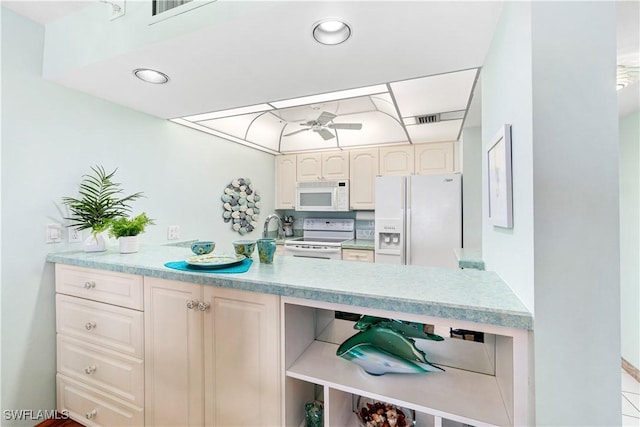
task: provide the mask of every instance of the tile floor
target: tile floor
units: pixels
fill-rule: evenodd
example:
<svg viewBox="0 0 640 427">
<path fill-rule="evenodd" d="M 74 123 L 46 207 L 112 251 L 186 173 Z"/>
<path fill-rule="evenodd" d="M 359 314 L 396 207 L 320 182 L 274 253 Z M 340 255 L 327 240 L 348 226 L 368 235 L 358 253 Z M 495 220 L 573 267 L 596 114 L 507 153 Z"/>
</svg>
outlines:
<svg viewBox="0 0 640 427">
<path fill-rule="evenodd" d="M 640 384 L 631 376 L 622 369 L 622 425 L 626 427 L 627 426 L 640 427 Z"/>
</svg>

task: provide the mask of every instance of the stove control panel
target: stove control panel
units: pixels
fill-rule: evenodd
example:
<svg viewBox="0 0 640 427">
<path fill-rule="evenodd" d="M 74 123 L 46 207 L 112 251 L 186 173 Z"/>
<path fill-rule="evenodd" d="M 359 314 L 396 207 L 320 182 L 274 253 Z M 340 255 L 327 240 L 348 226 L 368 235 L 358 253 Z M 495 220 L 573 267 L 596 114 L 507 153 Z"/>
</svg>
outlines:
<svg viewBox="0 0 640 427">
<path fill-rule="evenodd" d="M 305 218 L 303 222 L 303 229 L 306 230 L 331 231 L 353 231 L 355 226 L 355 219 L 331 219 L 309 218 Z"/>
</svg>

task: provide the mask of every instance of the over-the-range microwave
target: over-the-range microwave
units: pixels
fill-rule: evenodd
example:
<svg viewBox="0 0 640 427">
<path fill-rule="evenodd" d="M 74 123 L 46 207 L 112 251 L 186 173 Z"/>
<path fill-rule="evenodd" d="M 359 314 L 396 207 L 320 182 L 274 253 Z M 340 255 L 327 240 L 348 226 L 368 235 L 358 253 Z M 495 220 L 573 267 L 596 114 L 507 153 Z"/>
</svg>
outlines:
<svg viewBox="0 0 640 427">
<path fill-rule="evenodd" d="M 321 181 L 297 182 L 296 187 L 296 202 L 295 209 L 298 211 L 349 211 L 349 180 L 323 180 Z"/>
</svg>

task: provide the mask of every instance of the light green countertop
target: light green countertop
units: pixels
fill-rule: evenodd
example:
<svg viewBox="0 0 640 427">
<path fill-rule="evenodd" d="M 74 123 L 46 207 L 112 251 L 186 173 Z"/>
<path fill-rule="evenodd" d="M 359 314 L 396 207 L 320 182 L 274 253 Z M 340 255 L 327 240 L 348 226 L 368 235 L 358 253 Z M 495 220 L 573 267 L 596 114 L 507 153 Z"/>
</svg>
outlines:
<svg viewBox="0 0 640 427">
<path fill-rule="evenodd" d="M 350 240 L 342 243 L 342 249 L 353 249 L 370 250 L 374 250 L 375 247 L 374 240 L 358 239 L 353 239 L 355 240 Z"/>
<path fill-rule="evenodd" d="M 468 268 L 472 269 L 485 270 L 485 266 L 484 261 L 482 258 L 482 254 L 480 249 L 459 248 L 454 250 L 455 254 L 458 260 L 459 268 Z"/>
<path fill-rule="evenodd" d="M 49 254 L 46 261 L 83 267 L 217 286 L 347 305 L 461 320 L 524 329 L 533 329 L 533 319 L 531 314 L 507 285 L 495 273 L 470 269 L 452 269 L 351 262 L 280 256 L 275 258 L 274 264 L 261 264 L 254 253 L 253 264 L 246 273 L 228 274 L 205 272 L 184 272 L 164 267 L 164 262 L 182 260 L 192 255 L 189 249 L 182 247 L 160 246 L 142 246 L 137 254 L 120 254 L 115 247 L 100 253 L 87 253 L 80 251 Z"/>
</svg>

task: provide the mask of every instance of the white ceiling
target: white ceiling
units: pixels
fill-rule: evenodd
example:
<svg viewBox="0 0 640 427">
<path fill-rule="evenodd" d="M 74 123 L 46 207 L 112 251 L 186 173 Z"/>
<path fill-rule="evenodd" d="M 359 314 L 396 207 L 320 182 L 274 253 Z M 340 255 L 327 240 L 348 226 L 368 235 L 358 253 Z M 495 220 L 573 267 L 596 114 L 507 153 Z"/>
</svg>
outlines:
<svg viewBox="0 0 640 427">
<path fill-rule="evenodd" d="M 228 19 L 185 33 L 179 37 L 152 44 L 92 64 L 72 69 L 51 78 L 58 83 L 161 118 L 175 118 L 322 93 L 400 81 L 481 67 L 501 9 L 501 3 L 496 1 L 393 1 L 321 1 L 271 1 L 251 2 L 218 0 L 202 8 L 213 8 Z M 1 1 L 3 5 L 44 25 L 85 8 L 108 7 L 95 1 Z M 618 55 L 629 65 L 640 66 L 640 43 L 638 39 L 638 2 L 619 2 L 618 23 Z M 325 17 L 341 17 L 353 27 L 353 37 L 342 45 L 326 46 L 316 43 L 310 35 L 312 24 Z M 131 69 L 151 65 L 171 75 L 170 83 L 162 86 L 145 84 L 131 77 Z M 637 83 L 619 92 L 620 114 L 638 109 L 640 88 Z M 480 94 L 478 86 L 464 125 L 480 125 Z M 408 93 L 409 98 L 420 96 L 427 96 Z"/>
</svg>

